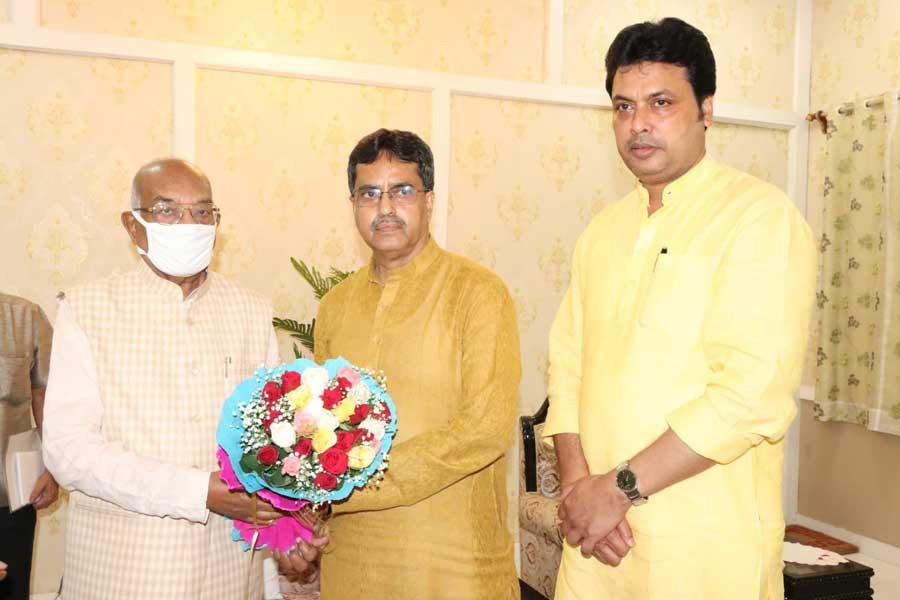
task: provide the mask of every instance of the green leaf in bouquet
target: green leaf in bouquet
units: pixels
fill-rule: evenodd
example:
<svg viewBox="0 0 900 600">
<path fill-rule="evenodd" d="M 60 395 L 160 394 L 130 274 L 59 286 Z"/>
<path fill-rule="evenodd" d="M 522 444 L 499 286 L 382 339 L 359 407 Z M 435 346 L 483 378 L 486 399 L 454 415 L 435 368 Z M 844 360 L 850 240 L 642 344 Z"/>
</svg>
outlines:
<svg viewBox="0 0 900 600">
<path fill-rule="evenodd" d="M 255 453 L 246 453 L 241 457 L 240 464 L 241 468 L 246 472 L 254 472 L 259 473 L 263 471 L 264 469 L 263 465 L 259 462 Z"/>
<path fill-rule="evenodd" d="M 277 487 L 283 488 L 289 486 L 292 482 L 291 477 L 280 472 L 280 469 L 268 475 L 267 480 L 268 478 L 269 483 Z"/>
</svg>

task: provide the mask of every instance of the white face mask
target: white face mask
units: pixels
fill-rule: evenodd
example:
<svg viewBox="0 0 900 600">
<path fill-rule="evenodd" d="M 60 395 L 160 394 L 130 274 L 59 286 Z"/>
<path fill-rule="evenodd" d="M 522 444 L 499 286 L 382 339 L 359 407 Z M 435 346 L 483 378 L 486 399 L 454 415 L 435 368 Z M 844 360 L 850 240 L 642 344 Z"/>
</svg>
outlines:
<svg viewBox="0 0 900 600">
<path fill-rule="evenodd" d="M 146 228 L 148 251 L 137 247 L 138 254 L 147 256 L 151 263 L 162 272 L 172 276 L 183 277 L 194 275 L 206 269 L 211 261 L 216 233 L 216 225 L 188 224 L 165 225 L 158 223 L 148 223 L 140 215 L 138 211 L 132 211 L 134 218 Z"/>
</svg>

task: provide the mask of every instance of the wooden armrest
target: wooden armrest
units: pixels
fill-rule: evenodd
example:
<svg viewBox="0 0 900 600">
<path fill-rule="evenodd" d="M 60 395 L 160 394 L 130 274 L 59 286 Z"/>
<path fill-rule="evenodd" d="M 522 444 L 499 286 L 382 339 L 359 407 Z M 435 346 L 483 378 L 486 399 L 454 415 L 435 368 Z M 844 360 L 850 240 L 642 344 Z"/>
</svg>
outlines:
<svg viewBox="0 0 900 600">
<path fill-rule="evenodd" d="M 549 405 L 548 399 L 545 399 L 538 411 L 533 415 L 525 415 L 520 417 L 520 426 L 523 443 L 525 487 L 525 492 L 533 492 L 537 491 L 536 461 L 536 442 L 534 430 L 535 425 L 541 424 L 545 421 Z"/>
</svg>

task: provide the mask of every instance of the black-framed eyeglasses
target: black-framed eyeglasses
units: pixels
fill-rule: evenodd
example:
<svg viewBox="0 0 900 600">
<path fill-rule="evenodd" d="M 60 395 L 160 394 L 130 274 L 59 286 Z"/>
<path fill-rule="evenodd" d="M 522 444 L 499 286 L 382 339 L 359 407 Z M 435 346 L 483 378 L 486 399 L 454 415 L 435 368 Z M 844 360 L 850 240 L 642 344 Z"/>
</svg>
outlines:
<svg viewBox="0 0 900 600">
<path fill-rule="evenodd" d="M 420 190 L 409 184 L 402 184 L 391 187 L 387 191 L 376 187 L 363 187 L 356 190 L 351 194 L 352 200 L 359 206 L 371 206 L 377 204 L 382 198 L 386 194 L 391 201 L 400 205 L 409 205 L 414 203 L 417 199 L 420 193 L 426 193 L 431 190 Z"/>
<path fill-rule="evenodd" d="M 150 213 L 154 222 L 169 225 L 179 224 L 186 210 L 190 212 L 194 223 L 208 225 L 217 224 L 220 217 L 220 209 L 211 203 L 189 204 L 191 205 L 165 201 L 159 201 L 149 208 L 136 208 L 141 212 Z"/>
</svg>

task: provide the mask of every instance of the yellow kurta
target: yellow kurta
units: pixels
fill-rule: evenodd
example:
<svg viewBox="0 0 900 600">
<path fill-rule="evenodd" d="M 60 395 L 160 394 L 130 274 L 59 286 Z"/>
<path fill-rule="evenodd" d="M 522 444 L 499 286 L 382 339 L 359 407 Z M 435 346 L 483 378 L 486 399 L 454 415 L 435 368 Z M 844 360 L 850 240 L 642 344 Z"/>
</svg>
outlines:
<svg viewBox="0 0 900 600">
<path fill-rule="evenodd" d="M 575 248 L 570 287 L 559 310 L 550 335 L 550 409 L 544 434 L 579 433 L 591 473 L 604 473 L 640 452 L 670 427 L 690 448 L 720 464 L 651 497 L 648 503 L 627 512 L 637 544 L 616 570 L 566 547 L 557 583 L 556 599 L 782 600 L 781 551 L 784 522 L 781 505 L 782 437 L 797 411 L 792 395 L 800 380 L 814 290 L 816 262 L 813 238 L 805 221 L 783 192 L 748 175 L 706 159 L 664 189 L 663 207 L 648 218 L 648 194 L 642 186 L 596 215 Z"/>
<path fill-rule="evenodd" d="M 520 371 L 519 344 L 513 302 L 499 277 L 468 260 L 446 252 L 431 241 L 411 263 L 391 273 L 383 287 L 375 279 L 372 265 L 355 273 L 327 294 L 319 308 L 315 331 L 317 362 L 340 355 L 358 366 L 383 370 L 397 411 L 398 431 L 385 480 L 378 490 L 356 491 L 347 502 L 334 505 L 330 543 L 322 564 L 322 600 L 364 598 L 368 600 L 427 599 L 505 600 L 519 597 L 511 537 L 506 526 L 505 456 L 514 427 Z"/>
</svg>

